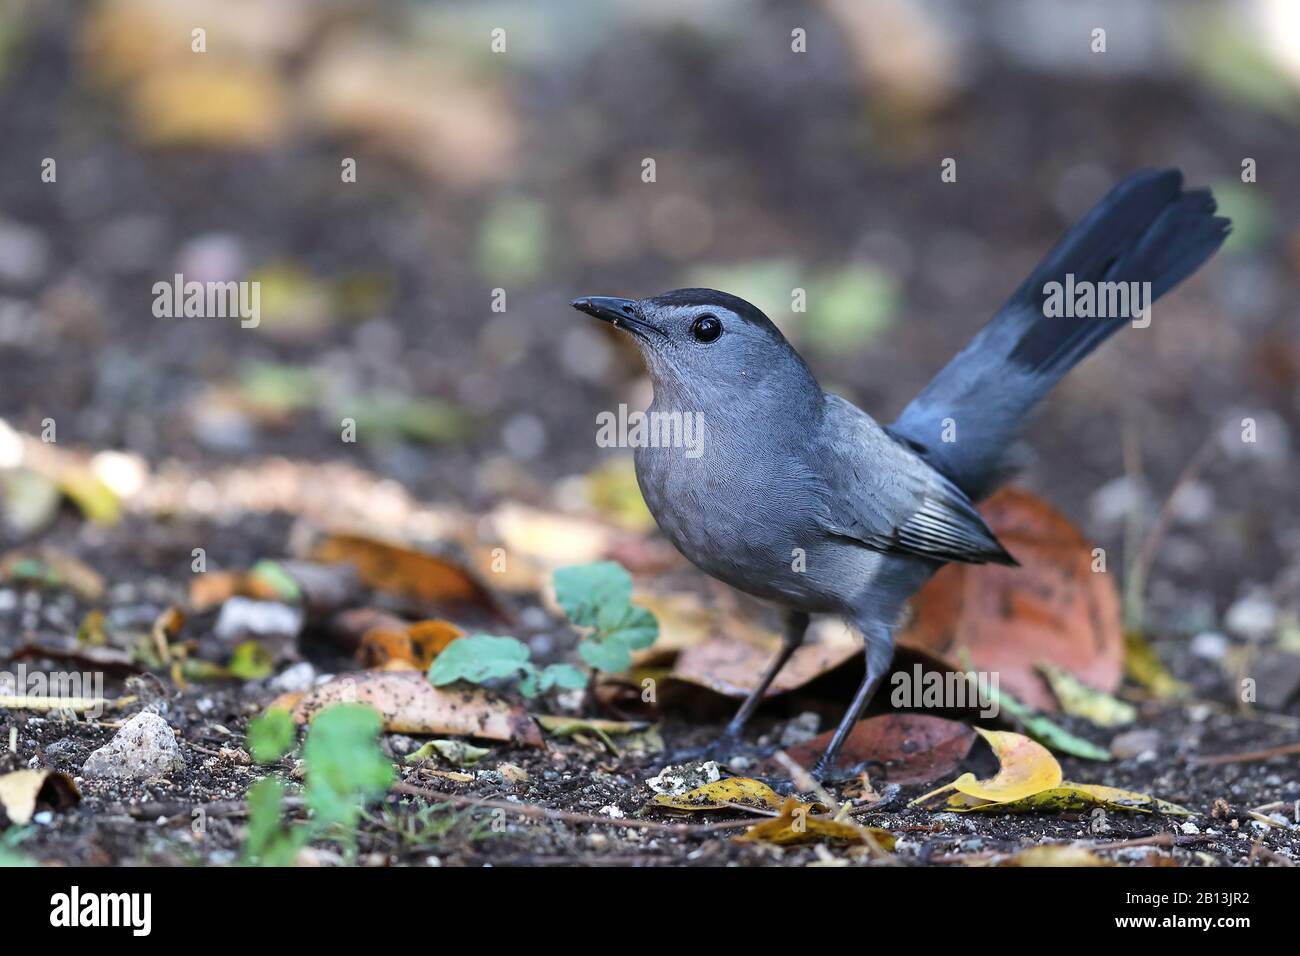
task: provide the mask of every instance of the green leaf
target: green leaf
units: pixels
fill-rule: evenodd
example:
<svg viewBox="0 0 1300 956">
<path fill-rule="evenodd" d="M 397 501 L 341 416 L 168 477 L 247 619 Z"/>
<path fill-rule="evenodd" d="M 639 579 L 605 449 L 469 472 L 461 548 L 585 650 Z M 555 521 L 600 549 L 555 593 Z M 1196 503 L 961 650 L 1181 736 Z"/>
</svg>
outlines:
<svg viewBox="0 0 1300 956">
<path fill-rule="evenodd" d="M 309 729 L 304 748 L 307 770 L 306 802 L 322 824 L 336 823 L 352 828 L 363 805 L 386 792 L 394 777 L 394 769 L 376 741 L 383 725 L 380 715 L 370 707 L 359 704 L 342 704 L 320 711 Z"/>
<path fill-rule="evenodd" d="M 623 608 L 630 603 L 632 592 L 632 580 L 624 568 L 616 562 L 604 561 L 561 568 L 555 572 L 554 579 L 557 600 L 572 623 L 586 627 L 598 627 L 598 613 L 605 607 Z"/>
<path fill-rule="evenodd" d="M 634 606 L 626 606 L 617 613 L 607 605 L 598 616 L 600 622 L 598 630 L 603 639 L 617 641 L 632 649 L 641 649 L 651 646 L 659 635 L 659 625 L 653 614 L 646 609 Z"/>
<path fill-rule="evenodd" d="M 565 689 L 579 689 L 586 686 L 588 679 L 588 674 L 571 665 L 562 663 L 548 665 L 540 674 L 540 682 L 542 690 L 548 690 L 555 686 Z"/>
<path fill-rule="evenodd" d="M 1110 752 L 1070 732 L 1044 715 L 1033 710 L 1001 688 L 997 694 L 997 705 L 1018 722 L 1030 737 L 1056 751 L 1091 760 L 1108 761 L 1113 759 Z"/>
<path fill-rule="evenodd" d="M 247 792 L 248 812 L 248 824 L 243 851 L 244 863 L 281 867 L 294 865 L 298 854 L 307 841 L 306 830 L 287 827 L 282 823 L 284 787 L 280 781 L 272 777 L 266 777 L 257 781 Z"/>
<path fill-rule="evenodd" d="M 251 577 L 270 587 L 278 600 L 288 604 L 299 604 L 303 598 L 302 587 L 279 563 L 265 559 L 257 562 L 249 572 Z"/>
<path fill-rule="evenodd" d="M 236 677 L 247 680 L 259 679 L 267 676 L 274 670 L 274 660 L 271 654 L 257 642 L 251 640 L 240 643 L 234 650 L 228 666 L 229 673 Z"/>
<path fill-rule="evenodd" d="M 609 673 L 617 673 L 628 669 L 632 663 L 630 651 L 626 645 L 620 642 L 612 641 L 605 642 L 589 639 L 581 642 L 578 647 L 579 656 L 591 667 Z"/>
<path fill-rule="evenodd" d="M 273 763 L 292 750 L 296 742 L 296 725 L 288 712 L 280 709 L 274 709 L 250 722 L 247 737 L 252 755 L 259 764 Z"/>
<path fill-rule="evenodd" d="M 491 679 L 514 677 L 522 672 L 526 675 L 531 671 L 530 652 L 526 645 L 512 637 L 501 637 L 482 634 L 466 636 L 454 641 L 435 658 L 428 674 L 430 681 L 436 686 L 442 686 L 460 679 L 479 684 Z"/>
</svg>

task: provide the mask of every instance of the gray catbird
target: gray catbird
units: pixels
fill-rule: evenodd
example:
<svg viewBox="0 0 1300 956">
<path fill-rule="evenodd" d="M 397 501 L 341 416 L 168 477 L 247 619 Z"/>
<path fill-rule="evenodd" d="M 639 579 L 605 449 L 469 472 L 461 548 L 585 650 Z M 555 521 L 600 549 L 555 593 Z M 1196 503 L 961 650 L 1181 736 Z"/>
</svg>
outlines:
<svg viewBox="0 0 1300 956">
<path fill-rule="evenodd" d="M 1067 317 L 1046 304 L 1050 296 L 1091 287 L 1093 310 L 1117 300 L 1118 283 L 1146 283 L 1147 305 L 1196 270 L 1220 245 L 1230 229 L 1208 190 L 1184 191 L 1179 170 L 1143 170 L 1116 186 L 1059 242 L 994 317 L 887 427 L 842 398 L 823 391 L 806 363 L 761 310 L 735 296 L 709 289 L 682 289 L 641 300 L 581 297 L 572 306 L 634 335 L 654 383 L 649 426 L 690 415 L 703 426 L 703 442 L 693 450 L 679 443 L 642 440 L 635 451 L 636 473 L 644 498 L 663 532 L 688 559 L 711 576 L 787 609 L 783 648 L 727 728 L 724 740 L 735 740 L 774 677 L 803 640 L 810 613 L 838 613 L 860 630 L 866 645 L 866 676 L 813 773 L 824 777 L 892 662 L 893 628 L 907 599 L 945 562 L 1016 564 L 972 506 L 1007 476 L 1007 453 L 1028 411 L 1066 372 L 1135 316 Z"/>
</svg>

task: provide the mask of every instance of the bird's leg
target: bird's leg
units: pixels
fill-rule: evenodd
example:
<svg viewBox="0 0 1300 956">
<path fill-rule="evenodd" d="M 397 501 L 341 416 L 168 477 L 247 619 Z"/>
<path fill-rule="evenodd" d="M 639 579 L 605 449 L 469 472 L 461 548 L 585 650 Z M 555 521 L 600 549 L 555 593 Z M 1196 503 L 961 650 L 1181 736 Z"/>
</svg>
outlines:
<svg viewBox="0 0 1300 956">
<path fill-rule="evenodd" d="M 826 780 L 834 769 L 839 753 L 861 715 L 870 702 L 880 684 L 889 671 L 893 656 L 893 645 L 892 636 L 887 627 L 877 626 L 864 632 L 866 643 L 866 675 L 835 732 L 826 750 L 812 770 L 813 776 L 819 780 Z"/>
<path fill-rule="evenodd" d="M 800 611 L 791 610 L 786 613 L 785 627 L 782 640 L 782 645 L 776 657 L 731 721 L 727 725 L 719 742 L 730 742 L 739 738 L 744 727 L 761 702 L 768 688 L 794 652 L 803 642 L 809 622 L 809 615 Z"/>
<path fill-rule="evenodd" d="M 706 746 L 674 751 L 668 759 L 672 762 L 699 759 L 717 759 L 727 755 L 723 752 L 738 741 L 745 725 L 759 705 L 767 689 L 794 652 L 803 642 L 810 618 L 805 612 L 787 611 L 781 647 L 768 669 L 719 737 Z"/>
</svg>

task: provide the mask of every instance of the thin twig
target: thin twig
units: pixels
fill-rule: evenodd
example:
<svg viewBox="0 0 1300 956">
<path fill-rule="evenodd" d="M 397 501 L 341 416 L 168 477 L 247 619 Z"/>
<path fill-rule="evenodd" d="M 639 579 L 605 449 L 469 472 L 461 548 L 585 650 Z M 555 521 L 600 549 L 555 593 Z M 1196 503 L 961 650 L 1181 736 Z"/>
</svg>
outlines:
<svg viewBox="0 0 1300 956">
<path fill-rule="evenodd" d="M 1215 766 L 1236 763 L 1254 762 L 1294 754 L 1300 754 L 1300 742 L 1262 750 L 1189 758 L 1189 766 Z"/>
</svg>

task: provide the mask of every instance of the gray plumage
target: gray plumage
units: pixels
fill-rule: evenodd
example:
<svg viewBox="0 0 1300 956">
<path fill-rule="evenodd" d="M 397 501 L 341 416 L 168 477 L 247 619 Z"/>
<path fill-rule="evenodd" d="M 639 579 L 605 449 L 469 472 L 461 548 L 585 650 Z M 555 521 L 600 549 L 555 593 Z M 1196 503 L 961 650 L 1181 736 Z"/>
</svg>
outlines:
<svg viewBox="0 0 1300 956">
<path fill-rule="evenodd" d="M 828 773 L 847 734 L 887 671 L 893 653 L 892 628 L 907 600 L 943 562 L 1015 564 L 972 505 L 1007 474 L 1006 455 L 1028 411 L 1066 372 L 1132 317 L 1104 319 L 1048 318 L 1043 311 L 1044 286 L 1050 281 L 1150 281 L 1152 301 L 1191 273 L 1217 249 L 1228 230 L 1208 191 L 1182 191 L 1180 172 L 1140 171 L 1111 191 L 1050 253 L 971 343 L 951 361 L 890 426 L 884 427 L 848 401 L 824 392 L 804 361 L 760 310 L 735 296 L 709 289 L 684 289 L 641 300 L 586 297 L 573 305 L 634 334 L 655 386 L 650 413 L 698 414 L 703 424 L 702 454 L 694 458 L 686 447 L 639 447 L 634 454 L 642 494 L 665 535 L 699 568 L 733 586 L 788 609 L 786 646 L 728 730 L 737 734 L 772 678 L 802 639 L 809 613 L 840 613 L 861 629 L 867 648 L 867 676 L 818 769 Z M 946 426 L 955 429 L 955 441 L 943 440 Z"/>
</svg>

